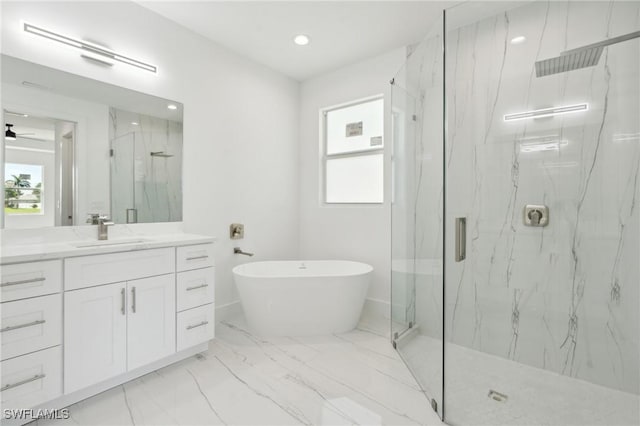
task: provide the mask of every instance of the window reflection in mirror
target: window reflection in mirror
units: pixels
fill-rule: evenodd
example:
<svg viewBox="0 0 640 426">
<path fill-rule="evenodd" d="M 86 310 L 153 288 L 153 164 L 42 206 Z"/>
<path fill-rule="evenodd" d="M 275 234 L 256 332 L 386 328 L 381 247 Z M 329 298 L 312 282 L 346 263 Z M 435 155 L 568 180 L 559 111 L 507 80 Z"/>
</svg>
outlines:
<svg viewBox="0 0 640 426">
<path fill-rule="evenodd" d="M 36 117 L 23 111 L 17 112 L 4 110 L 5 128 L 10 128 L 14 135 L 5 131 L 4 148 L 4 194 L 3 207 L 4 223 L 6 228 L 31 228 L 61 225 L 71 225 L 73 221 L 73 164 L 75 123 L 50 118 Z"/>
</svg>

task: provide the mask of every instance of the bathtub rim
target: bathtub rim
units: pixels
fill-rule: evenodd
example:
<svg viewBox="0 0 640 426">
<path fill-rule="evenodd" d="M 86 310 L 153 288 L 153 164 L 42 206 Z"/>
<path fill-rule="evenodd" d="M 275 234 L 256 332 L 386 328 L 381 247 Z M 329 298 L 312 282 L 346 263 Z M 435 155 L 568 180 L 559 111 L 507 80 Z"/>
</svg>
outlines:
<svg viewBox="0 0 640 426">
<path fill-rule="evenodd" d="M 374 269 L 373 266 L 367 263 L 357 261 L 334 259 L 314 259 L 312 260 L 268 260 L 253 262 L 248 262 L 237 265 L 232 268 L 232 274 L 248 278 L 271 279 L 296 278 L 308 279 L 315 278 L 326 278 L 349 277 L 364 275 L 372 273 Z M 283 274 L 273 275 L 255 274 L 240 272 L 239 269 L 247 265 L 270 263 L 277 263 L 275 262 L 301 263 L 324 262 L 335 262 L 348 263 L 360 265 L 365 267 L 365 270 L 347 273 L 330 273 L 318 275 L 301 275 Z"/>
</svg>

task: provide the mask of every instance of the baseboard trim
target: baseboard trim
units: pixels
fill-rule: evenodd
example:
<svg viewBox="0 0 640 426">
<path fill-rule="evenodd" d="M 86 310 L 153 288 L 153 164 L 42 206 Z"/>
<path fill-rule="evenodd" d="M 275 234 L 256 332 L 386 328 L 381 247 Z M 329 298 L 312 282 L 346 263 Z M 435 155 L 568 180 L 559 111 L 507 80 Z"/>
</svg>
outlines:
<svg viewBox="0 0 640 426">
<path fill-rule="evenodd" d="M 390 319 L 390 302 L 378 299 L 370 298 L 366 298 L 364 306 L 362 315 L 378 317 L 379 318 Z"/>
<path fill-rule="evenodd" d="M 243 312 L 242 306 L 239 300 L 233 302 L 221 305 L 217 305 L 215 308 L 215 319 L 216 323 L 223 321 L 242 314 Z"/>
<path fill-rule="evenodd" d="M 359 328 L 370 331 L 385 337 L 390 337 L 390 306 L 389 302 L 377 299 L 367 298 L 365 301 L 358 326 Z"/>
</svg>

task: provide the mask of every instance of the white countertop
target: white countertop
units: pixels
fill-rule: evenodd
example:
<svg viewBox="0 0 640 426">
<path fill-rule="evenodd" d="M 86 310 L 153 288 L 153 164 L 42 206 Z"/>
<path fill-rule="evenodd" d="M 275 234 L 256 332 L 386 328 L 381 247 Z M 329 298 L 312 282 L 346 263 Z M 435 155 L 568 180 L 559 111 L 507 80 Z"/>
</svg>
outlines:
<svg viewBox="0 0 640 426">
<path fill-rule="evenodd" d="M 120 233 L 104 241 L 100 241 L 95 238 L 79 238 L 75 240 L 67 240 L 63 238 L 57 241 L 51 241 L 51 239 L 44 239 L 40 241 L 25 241 L 23 245 L 19 240 L 8 243 L 3 240 L 0 250 L 0 263 L 5 264 L 54 259 L 100 254 L 133 251 L 148 249 L 211 243 L 215 241 L 215 237 L 177 232 L 160 234 L 138 233 Z"/>
</svg>

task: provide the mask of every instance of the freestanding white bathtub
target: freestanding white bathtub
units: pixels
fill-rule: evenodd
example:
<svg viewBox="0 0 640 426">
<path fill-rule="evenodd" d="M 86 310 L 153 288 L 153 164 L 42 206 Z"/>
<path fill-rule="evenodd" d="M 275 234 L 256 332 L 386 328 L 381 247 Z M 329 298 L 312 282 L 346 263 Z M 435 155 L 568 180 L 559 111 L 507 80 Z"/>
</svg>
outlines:
<svg viewBox="0 0 640 426">
<path fill-rule="evenodd" d="M 353 329 L 358 323 L 370 282 L 373 268 L 367 264 L 357 262 L 336 260 L 334 261 L 268 261 L 242 264 L 233 268 L 233 274 L 247 321 L 250 328 L 265 336 L 296 336 L 319 335 L 345 332 Z"/>
</svg>

